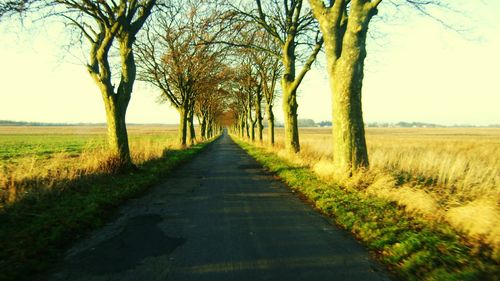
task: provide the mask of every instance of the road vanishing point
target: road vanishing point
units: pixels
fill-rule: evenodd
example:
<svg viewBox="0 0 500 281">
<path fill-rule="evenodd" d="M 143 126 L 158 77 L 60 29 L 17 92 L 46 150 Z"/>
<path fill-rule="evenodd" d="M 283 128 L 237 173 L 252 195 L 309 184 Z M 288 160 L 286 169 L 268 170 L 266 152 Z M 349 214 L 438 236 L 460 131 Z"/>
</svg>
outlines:
<svg viewBox="0 0 500 281">
<path fill-rule="evenodd" d="M 118 281 L 135 280 L 140 281 L 159 280 L 184 281 L 213 280 L 256 281 L 260 280 L 281 281 L 306 280 L 367 281 L 390 280 L 386 272 L 350 234 L 337 228 L 330 219 L 321 215 L 278 180 L 224 134 L 191 161 L 174 170 L 163 182 L 153 187 L 141 197 L 131 200 L 121 207 L 114 219 L 69 250 L 64 259 L 56 268 L 49 279 L 55 281 L 67 280 Z"/>
</svg>

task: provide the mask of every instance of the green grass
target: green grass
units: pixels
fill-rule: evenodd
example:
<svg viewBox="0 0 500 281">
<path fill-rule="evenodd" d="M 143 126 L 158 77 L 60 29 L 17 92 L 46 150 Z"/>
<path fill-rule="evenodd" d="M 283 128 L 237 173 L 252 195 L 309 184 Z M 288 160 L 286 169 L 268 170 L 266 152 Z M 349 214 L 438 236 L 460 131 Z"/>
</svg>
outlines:
<svg viewBox="0 0 500 281">
<path fill-rule="evenodd" d="M 66 248 L 90 231 L 102 225 L 106 219 L 110 217 L 119 205 L 123 204 L 127 199 L 137 196 L 169 174 L 173 168 L 190 159 L 204 148 L 208 143 L 196 145 L 184 150 L 170 150 L 165 153 L 164 157 L 148 161 L 139 166 L 137 171 L 119 175 L 101 174 L 85 175 L 71 182 L 64 183 L 64 187 L 36 193 L 32 196 L 28 195 L 0 210 L 0 280 L 33 280 L 40 273 L 48 269 L 60 256 Z M 51 147 L 51 142 L 47 141 L 45 146 L 49 152 L 54 147 L 66 147 L 58 142 Z M 81 142 L 75 142 L 76 149 L 80 149 L 86 145 L 84 137 Z M 43 150 L 33 150 L 37 156 Z M 62 142 L 72 142 L 67 138 L 63 138 Z M 26 146 L 24 151 L 30 151 Z"/>
<path fill-rule="evenodd" d="M 365 196 L 353 190 L 347 190 L 337 185 L 328 184 L 318 179 L 312 171 L 307 168 L 292 164 L 274 154 L 263 149 L 235 139 L 238 144 L 263 165 L 282 179 L 290 188 L 299 192 L 309 200 L 321 212 L 331 217 L 338 226 L 349 231 L 363 243 L 374 255 L 377 259 L 388 267 L 397 277 L 407 280 L 499 280 L 500 272 L 499 265 L 489 258 L 489 253 L 485 253 L 480 245 L 466 245 L 462 243 L 460 235 L 445 224 L 430 224 L 425 220 L 407 215 L 403 209 L 395 204 L 374 198 Z"/>
<path fill-rule="evenodd" d="M 0 142 L 0 161 L 11 160 L 23 157 L 47 158 L 52 154 L 62 152 L 79 154 L 86 148 L 101 147 L 105 142 L 105 136 L 99 135 L 57 135 L 53 134 L 41 135 L 31 135 L 9 134 L 7 135 L 1 135 Z"/>
<path fill-rule="evenodd" d="M 63 152 L 72 155 L 77 155 L 86 150 L 105 147 L 106 143 L 106 134 L 60 134 L 56 133 L 36 134 L 18 134 L 0 134 L 0 164 L 3 163 L 15 162 L 19 159 L 24 158 L 47 159 L 54 154 Z M 130 134 L 129 139 L 131 143 L 135 141 L 146 140 L 154 142 L 167 142 L 174 137 L 172 134 L 157 134 Z"/>
</svg>

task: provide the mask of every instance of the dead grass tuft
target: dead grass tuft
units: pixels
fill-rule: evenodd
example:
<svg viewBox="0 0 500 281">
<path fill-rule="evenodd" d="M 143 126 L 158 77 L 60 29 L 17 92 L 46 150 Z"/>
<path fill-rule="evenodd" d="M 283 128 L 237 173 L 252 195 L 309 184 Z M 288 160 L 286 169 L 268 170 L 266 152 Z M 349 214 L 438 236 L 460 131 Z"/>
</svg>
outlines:
<svg viewBox="0 0 500 281">
<path fill-rule="evenodd" d="M 500 211 L 498 207 L 498 202 L 492 198 L 481 198 L 464 205 L 452 208 L 446 212 L 446 219 L 451 225 L 479 241 L 483 241 L 487 244 L 492 246 L 494 252 L 492 257 L 498 262 L 500 262 L 500 230 L 499 217 Z"/>
</svg>

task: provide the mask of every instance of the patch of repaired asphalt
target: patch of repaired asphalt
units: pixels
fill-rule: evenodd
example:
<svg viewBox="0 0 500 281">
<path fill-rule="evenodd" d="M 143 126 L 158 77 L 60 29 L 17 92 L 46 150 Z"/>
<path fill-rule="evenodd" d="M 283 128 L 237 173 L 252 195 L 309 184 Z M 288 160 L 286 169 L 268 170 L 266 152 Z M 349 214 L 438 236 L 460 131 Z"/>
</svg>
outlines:
<svg viewBox="0 0 500 281">
<path fill-rule="evenodd" d="M 123 230 L 119 234 L 101 242 L 94 247 L 88 249 L 76 255 L 73 261 L 73 266 L 77 270 L 83 268 L 92 273 L 99 274 L 120 272 L 135 267 L 141 261 L 146 258 L 170 254 L 175 249 L 184 243 L 186 239 L 167 236 L 157 225 L 163 220 L 161 216 L 156 214 L 147 214 L 134 217 L 128 219 Z"/>
</svg>

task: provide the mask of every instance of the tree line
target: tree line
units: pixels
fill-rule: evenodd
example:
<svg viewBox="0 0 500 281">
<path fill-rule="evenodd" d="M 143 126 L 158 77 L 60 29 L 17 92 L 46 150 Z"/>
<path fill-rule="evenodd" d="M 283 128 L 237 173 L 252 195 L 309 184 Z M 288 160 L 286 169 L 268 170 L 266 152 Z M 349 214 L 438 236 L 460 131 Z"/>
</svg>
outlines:
<svg viewBox="0 0 500 281">
<path fill-rule="evenodd" d="M 9 0 L 0 2 L 0 20 L 30 13 L 46 18 L 58 17 L 66 23 L 78 46 L 86 52 L 86 69 L 100 91 L 106 113 L 108 146 L 122 169 L 132 168 L 125 117 L 136 80 L 147 82 L 159 92 L 159 101 L 172 105 L 179 113 L 179 143 L 184 146 L 193 144 L 197 138 L 194 128 L 194 119 L 198 119 L 201 131 L 199 138 L 206 139 L 218 134 L 224 126 L 231 128 L 233 132 L 253 140 L 263 141 L 264 120 L 267 124 L 269 146 L 274 144 L 274 105 L 277 96 L 281 95 L 285 132 L 285 147 L 291 153 L 298 153 L 300 149 L 297 90 L 320 53 L 324 51 L 332 99 L 332 135 L 334 164 L 340 173 L 349 174 L 356 169 L 368 167 L 369 163 L 366 145 L 361 101 L 368 32 L 371 23 L 381 7 L 411 7 L 422 14 L 431 16 L 434 8 L 448 6 L 444 0 L 287 0 L 283 1 L 167 0 Z"/>
</svg>

